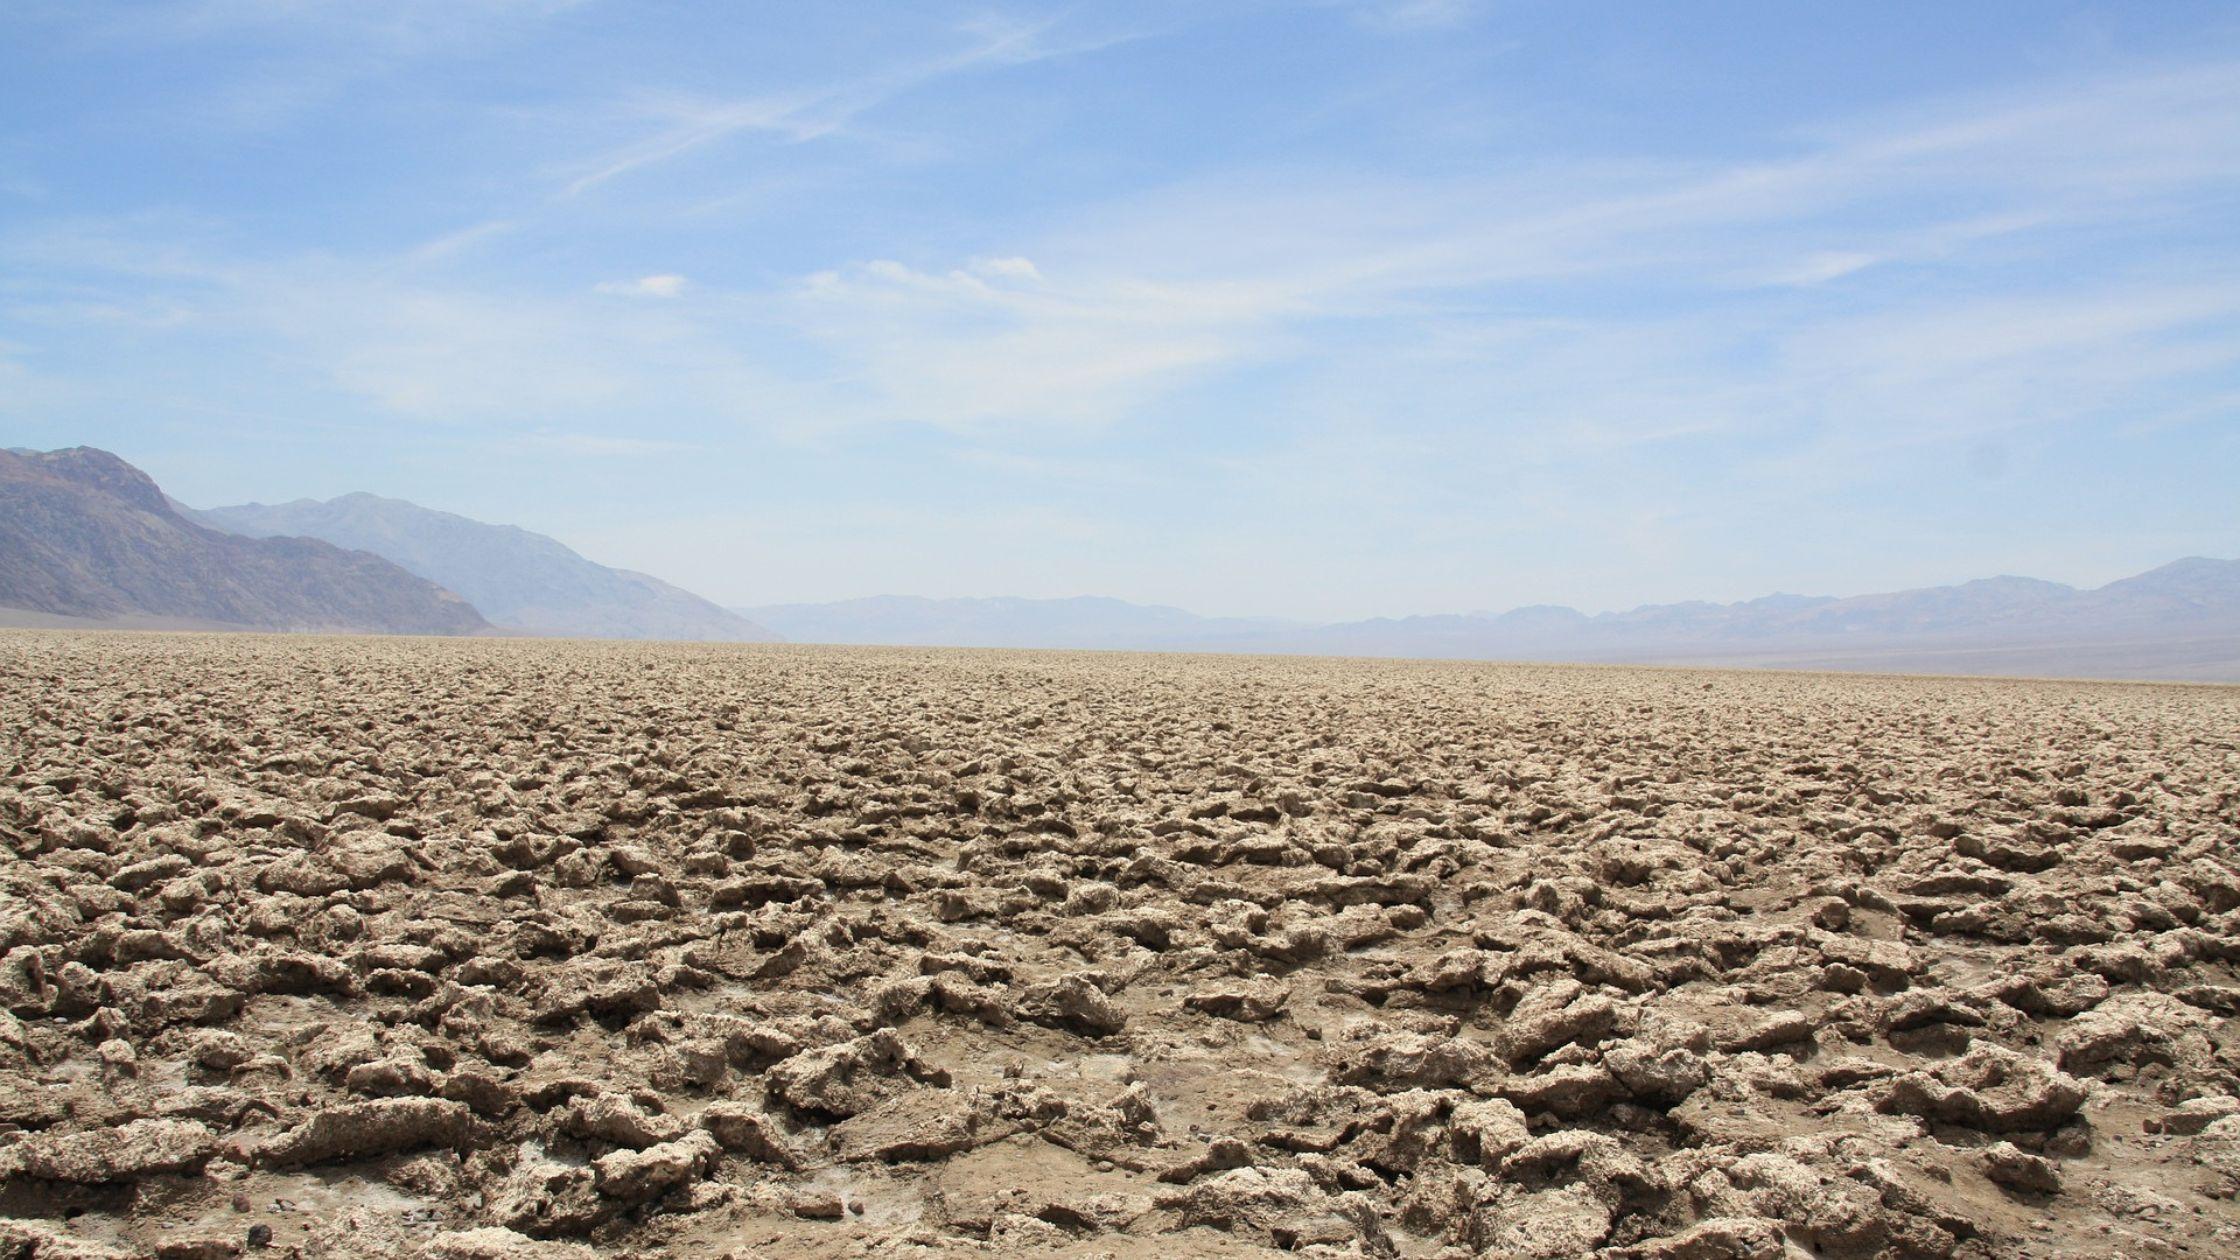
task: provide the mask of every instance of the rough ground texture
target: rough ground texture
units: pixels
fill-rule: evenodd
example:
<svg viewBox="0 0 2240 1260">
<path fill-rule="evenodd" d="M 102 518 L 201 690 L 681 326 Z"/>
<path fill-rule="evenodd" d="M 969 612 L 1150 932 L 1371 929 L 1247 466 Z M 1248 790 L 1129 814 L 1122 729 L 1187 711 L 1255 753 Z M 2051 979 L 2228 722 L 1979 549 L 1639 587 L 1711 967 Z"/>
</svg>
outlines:
<svg viewBox="0 0 2240 1260">
<path fill-rule="evenodd" d="M 1755 1257 L 2224 1255 L 2240 1242 L 2240 693 L 2234 690 L 1348 662 L 524 643 L 4 634 L 0 656 L 0 1256 L 770 1256 L 935 1254 Z"/>
</svg>

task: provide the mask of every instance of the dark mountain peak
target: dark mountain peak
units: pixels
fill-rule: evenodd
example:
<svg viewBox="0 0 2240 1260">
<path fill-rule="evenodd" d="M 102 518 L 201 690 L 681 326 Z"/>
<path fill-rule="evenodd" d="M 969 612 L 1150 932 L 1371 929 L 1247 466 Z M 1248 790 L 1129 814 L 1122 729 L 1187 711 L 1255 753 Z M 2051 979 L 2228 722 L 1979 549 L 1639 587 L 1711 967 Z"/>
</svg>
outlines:
<svg viewBox="0 0 2240 1260">
<path fill-rule="evenodd" d="M 111 452 L 87 445 L 42 452 L 33 451 L 15 456 L 39 472 L 93 490 L 138 509 L 164 516 L 172 515 L 169 501 L 149 476 Z"/>
</svg>

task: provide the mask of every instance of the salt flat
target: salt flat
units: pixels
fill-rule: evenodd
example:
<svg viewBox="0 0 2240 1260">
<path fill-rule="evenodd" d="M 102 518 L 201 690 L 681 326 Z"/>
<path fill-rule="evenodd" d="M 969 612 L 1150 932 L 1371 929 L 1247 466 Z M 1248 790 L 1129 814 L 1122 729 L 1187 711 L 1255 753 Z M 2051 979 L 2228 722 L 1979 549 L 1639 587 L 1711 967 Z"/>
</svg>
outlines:
<svg viewBox="0 0 2240 1260">
<path fill-rule="evenodd" d="M 2180 1256 L 2240 1242 L 2240 689 L 1295 659 L 587 643 L 2 632 L 0 650 L 0 1235 L 17 1255 L 225 1255 L 256 1242 L 307 1256 L 1081 1254 Z"/>
</svg>

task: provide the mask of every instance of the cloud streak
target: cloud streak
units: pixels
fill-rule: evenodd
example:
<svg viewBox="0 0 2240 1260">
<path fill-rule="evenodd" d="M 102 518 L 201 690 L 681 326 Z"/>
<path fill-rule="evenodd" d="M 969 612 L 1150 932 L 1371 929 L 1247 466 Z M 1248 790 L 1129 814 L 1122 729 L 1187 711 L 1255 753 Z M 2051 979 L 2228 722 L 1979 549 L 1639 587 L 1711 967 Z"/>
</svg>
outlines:
<svg viewBox="0 0 2240 1260">
<path fill-rule="evenodd" d="M 686 277 L 672 273 L 658 273 L 639 277 L 633 280 L 602 282 L 594 286 L 594 291 L 605 295 L 665 299 L 672 299 L 682 295 L 688 284 Z"/>
<path fill-rule="evenodd" d="M 815 87 L 739 99 L 707 99 L 662 92 L 644 94 L 623 109 L 626 118 L 652 125 L 649 135 L 593 157 L 561 187 L 560 197 L 574 198 L 613 180 L 654 167 L 743 134 L 764 134 L 784 144 L 800 144 L 841 134 L 860 117 L 884 105 L 953 76 L 1034 63 L 1096 51 L 1141 37 L 1135 33 L 1076 40 L 1054 40 L 1056 21 L 1018 23 L 984 20 L 961 31 L 971 40 L 965 48 Z"/>
<path fill-rule="evenodd" d="M 1662 316 L 1572 313 L 1603 284 L 1649 285 L 1693 306 L 1698 373 L 1742 355 L 1777 372 L 1833 372 L 1811 347 L 1861 335 L 1859 321 L 1834 321 L 1749 290 L 1852 287 L 1877 268 L 1957 265 L 1990 244 L 2028 259 L 2036 238 L 2148 219 L 2192 198 L 2240 191 L 2240 149 L 2212 142 L 2240 100 L 2240 66 L 2106 82 L 2049 106 L 2028 99 L 1966 104 L 1965 111 L 1831 140 L 1792 159 L 1629 178 L 1615 191 L 1604 171 L 1536 171 L 1528 182 L 1385 184 L 1353 197 L 1305 175 L 1262 185 L 1185 189 L 1113 210 L 1035 246 L 1033 270 L 1004 276 L 979 263 L 934 273 L 887 261 L 858 264 L 809 277 L 792 297 L 799 321 L 859 391 L 857 403 L 889 418 L 965 428 L 1006 423 L 1120 423 L 1190 384 L 1311 347 L 1301 365 L 1311 375 L 1338 344 L 1399 374 L 1411 367 L 1376 349 L 1377 335 L 1410 328 L 1452 338 L 1474 309 L 1502 312 L 1479 324 L 1492 337 L 1521 335 L 1537 356 L 1573 341 L 1571 390 L 1587 395 L 1610 369 L 1643 359 L 1633 327 L 1670 335 Z M 1956 386 L 1946 368 L 2060 379 L 2097 346 L 2122 346 L 2143 379 L 2166 362 L 2145 344 L 2178 331 L 2159 298 L 2073 297 L 2057 288 L 2004 301 L 1975 301 L 1974 291 L 1874 294 L 1891 307 L 1884 360 L 1910 365 L 1920 391 Z M 2013 416 L 2026 391 L 1971 391 L 1999 417 Z M 1867 371 L 1895 407 L 1903 372 Z M 2199 320 L 2230 319 L 2233 310 L 2193 293 Z M 2139 287 L 2118 277 L 2084 277 L 2082 284 L 2126 294 Z M 1953 219 L 1935 217 L 1955 200 L 1993 207 Z M 1890 322 L 1941 330 L 1928 338 L 1891 334 Z M 1703 328 L 1724 328 L 1729 345 L 1702 345 Z M 1644 418 L 1643 431 L 1700 431 Z M 2142 164 L 2135 139 L 2163 151 Z M 1516 368 L 1488 342 L 1485 361 Z M 1488 381 L 1489 401 L 1519 396 Z M 1583 433 L 1620 421 L 1577 419 Z M 1913 405 L 1912 414 L 1949 414 L 1949 407 Z M 1465 361 L 1443 368 L 1485 376 Z M 1515 318 L 1538 305 L 1537 325 Z"/>
</svg>

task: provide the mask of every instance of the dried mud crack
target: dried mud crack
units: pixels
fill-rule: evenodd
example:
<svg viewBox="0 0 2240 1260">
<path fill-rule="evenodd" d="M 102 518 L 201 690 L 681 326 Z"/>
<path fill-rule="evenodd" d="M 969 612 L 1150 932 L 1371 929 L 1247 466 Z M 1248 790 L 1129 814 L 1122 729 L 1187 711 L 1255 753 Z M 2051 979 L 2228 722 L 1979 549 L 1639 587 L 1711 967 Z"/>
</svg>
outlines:
<svg viewBox="0 0 2240 1260">
<path fill-rule="evenodd" d="M 0 640 L 0 1255 L 513 1257 L 993 1254 L 1740 1257 L 2227 1255 L 2240 1231 L 2240 690 L 1229 658 L 25 633 Z"/>
</svg>

